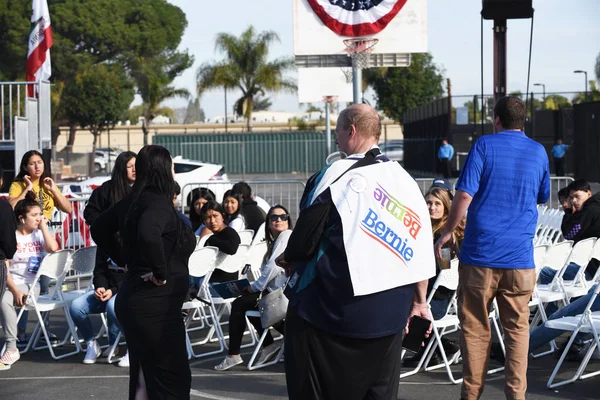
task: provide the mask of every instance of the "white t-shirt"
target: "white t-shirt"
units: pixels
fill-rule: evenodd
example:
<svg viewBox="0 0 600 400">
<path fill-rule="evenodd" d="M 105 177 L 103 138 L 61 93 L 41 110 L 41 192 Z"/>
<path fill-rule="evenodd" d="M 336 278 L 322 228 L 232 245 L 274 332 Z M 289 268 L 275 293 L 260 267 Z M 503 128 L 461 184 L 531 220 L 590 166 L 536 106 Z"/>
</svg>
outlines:
<svg viewBox="0 0 600 400">
<path fill-rule="evenodd" d="M 239 232 L 246 229 L 245 222 L 245 220 L 241 214 L 238 214 L 238 216 L 230 222 L 228 226 L 235 230 L 237 232 Z"/>
<path fill-rule="evenodd" d="M 17 250 L 10 263 L 9 270 L 13 279 L 16 284 L 31 284 L 35 279 L 36 274 L 43 258 L 46 254 L 45 247 L 45 242 L 41 230 L 37 229 L 28 235 L 23 235 L 16 231 L 17 246 Z"/>
</svg>

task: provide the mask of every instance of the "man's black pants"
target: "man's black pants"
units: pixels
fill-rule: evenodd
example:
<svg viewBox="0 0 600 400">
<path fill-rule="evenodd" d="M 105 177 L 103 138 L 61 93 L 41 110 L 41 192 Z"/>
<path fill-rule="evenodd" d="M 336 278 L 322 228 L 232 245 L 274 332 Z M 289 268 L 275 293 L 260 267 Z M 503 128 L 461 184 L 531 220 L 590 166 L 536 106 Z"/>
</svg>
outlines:
<svg viewBox="0 0 600 400">
<path fill-rule="evenodd" d="M 359 339 L 336 336 L 323 331 L 297 316 L 294 308 L 290 307 L 287 314 L 285 332 L 285 367 L 289 400 L 397 400 L 401 362 L 401 349 L 403 332 L 394 335 L 373 339 Z"/>
<path fill-rule="evenodd" d="M 563 176 L 565 175 L 564 168 L 564 158 L 554 158 L 554 162 L 555 172 L 556 176 Z"/>
<path fill-rule="evenodd" d="M 441 158 L 440 161 L 441 172 L 442 172 L 444 178 L 451 178 L 451 171 L 452 167 L 451 163 L 451 159 L 445 158 Z"/>
</svg>

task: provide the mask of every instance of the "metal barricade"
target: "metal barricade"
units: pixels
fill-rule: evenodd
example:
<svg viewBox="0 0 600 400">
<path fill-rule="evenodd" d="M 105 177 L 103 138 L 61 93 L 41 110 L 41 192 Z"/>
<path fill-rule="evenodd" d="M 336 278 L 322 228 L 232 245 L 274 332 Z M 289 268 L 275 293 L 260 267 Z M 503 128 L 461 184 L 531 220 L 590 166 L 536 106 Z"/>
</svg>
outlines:
<svg viewBox="0 0 600 400">
<path fill-rule="evenodd" d="M 559 203 L 557 195 L 558 191 L 568 186 L 575 179 L 571 177 L 566 177 L 550 177 L 550 200 L 545 204 L 552 208 L 556 208 L 561 209 L 561 205 Z"/>
<path fill-rule="evenodd" d="M 280 204 L 288 209 L 292 218 L 297 219 L 300 210 L 299 207 L 300 200 L 304 191 L 305 182 L 300 180 L 278 180 L 274 181 L 266 180 L 250 180 L 245 182 L 249 184 L 252 190 L 253 195 L 257 196 L 263 199 L 270 205 Z M 188 197 L 191 199 L 192 190 L 202 187 L 209 189 L 215 193 L 216 201 L 221 202 L 223 199 L 223 194 L 233 186 L 233 182 L 221 182 L 210 181 L 206 182 L 199 182 L 186 184 L 182 189 L 182 199 L 181 206 L 185 212 L 192 205 L 188 203 Z"/>
</svg>

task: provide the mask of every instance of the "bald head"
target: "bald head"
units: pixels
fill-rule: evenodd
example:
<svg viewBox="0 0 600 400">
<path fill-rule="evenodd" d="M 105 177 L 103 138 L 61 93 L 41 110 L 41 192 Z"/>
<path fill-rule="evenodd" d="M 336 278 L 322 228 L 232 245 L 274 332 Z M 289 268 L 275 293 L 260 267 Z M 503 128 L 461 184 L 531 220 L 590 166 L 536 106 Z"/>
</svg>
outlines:
<svg viewBox="0 0 600 400">
<path fill-rule="evenodd" d="M 348 107 L 341 112 L 338 119 L 338 124 L 342 124 L 341 129 L 347 129 L 353 124 L 357 133 L 364 138 L 373 138 L 377 140 L 379 139 L 381 132 L 381 124 L 379 116 L 374 108 L 366 104 L 356 104 Z"/>
</svg>

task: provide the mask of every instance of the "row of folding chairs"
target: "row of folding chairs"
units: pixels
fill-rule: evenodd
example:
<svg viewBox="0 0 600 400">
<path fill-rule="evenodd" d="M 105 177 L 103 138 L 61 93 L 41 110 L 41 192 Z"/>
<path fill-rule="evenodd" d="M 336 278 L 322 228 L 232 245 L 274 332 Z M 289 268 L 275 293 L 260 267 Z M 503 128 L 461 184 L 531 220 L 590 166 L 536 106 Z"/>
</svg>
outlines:
<svg viewBox="0 0 600 400">
<path fill-rule="evenodd" d="M 236 298 L 225 299 L 210 290 L 210 278 L 216 269 L 231 273 L 237 272 L 241 274 L 241 270 L 245 265 L 250 264 L 253 271 L 259 270 L 267 248 L 266 242 L 262 241 L 251 245 L 241 244 L 235 255 L 225 255 L 219 252 L 217 248 L 209 246 L 197 248 L 191 256 L 189 262 L 189 274 L 193 277 L 203 277 L 198 293 L 198 299 L 194 299 L 184 303 L 182 309 L 188 312 L 185 322 L 186 330 L 186 340 L 189 358 L 200 358 L 222 353 L 227 349 L 227 336 L 222 329 L 227 323 L 223 318 L 231 309 L 231 304 Z M 250 343 L 243 345 L 243 348 L 255 346 L 254 352 L 248 365 L 249 370 L 265 367 L 279 361 L 283 352 L 282 348 L 274 360 L 258 365 L 254 363 L 259 352 L 266 333 L 258 338 L 251 324 L 247 321 L 248 329 L 246 334 L 250 335 Z M 196 347 L 205 345 L 209 343 L 216 343 L 217 348 L 204 351 L 196 351 Z M 202 335 L 195 335 L 193 340 L 191 332 L 203 331 Z M 255 313 L 249 312 L 247 316 L 254 317 Z M 254 276 L 259 277 L 255 272 Z"/>
<path fill-rule="evenodd" d="M 549 208 L 546 206 L 538 206 L 538 218 L 534 240 L 534 245 L 554 244 L 560 241 L 562 237 L 561 226 L 564 213 L 562 210 Z"/>
</svg>

